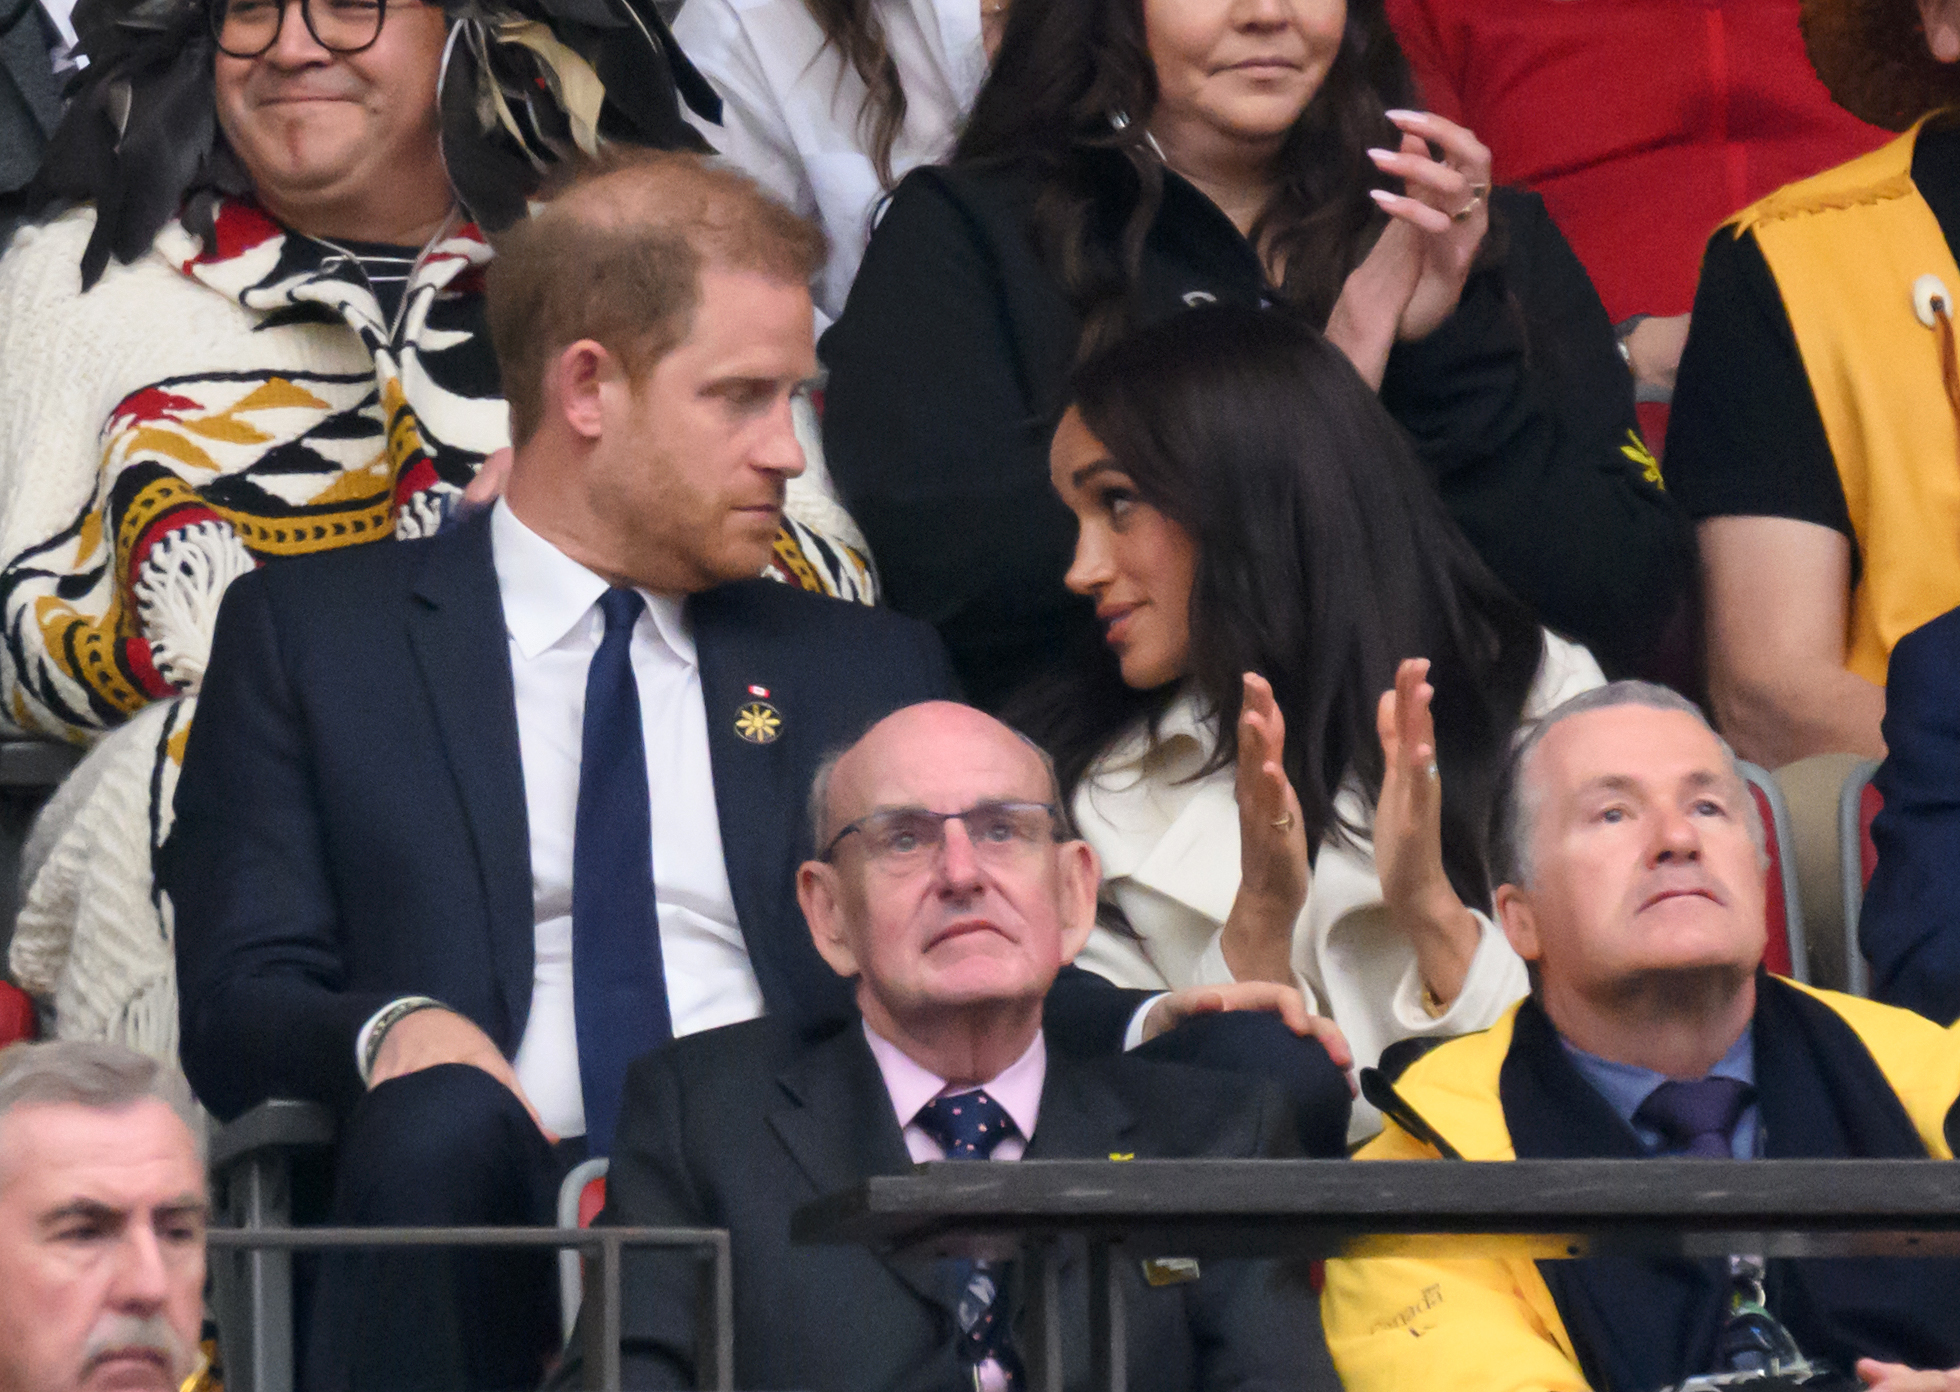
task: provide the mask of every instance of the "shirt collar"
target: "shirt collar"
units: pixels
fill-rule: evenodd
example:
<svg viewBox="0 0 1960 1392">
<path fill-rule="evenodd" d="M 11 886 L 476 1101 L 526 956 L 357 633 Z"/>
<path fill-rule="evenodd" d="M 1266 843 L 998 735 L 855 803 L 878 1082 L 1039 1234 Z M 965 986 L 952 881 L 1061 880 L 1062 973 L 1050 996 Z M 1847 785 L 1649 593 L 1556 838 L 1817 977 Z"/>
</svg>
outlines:
<svg viewBox="0 0 1960 1392">
<path fill-rule="evenodd" d="M 912 1124 L 920 1110 L 936 1097 L 977 1090 L 974 1085 L 951 1086 L 873 1030 L 867 1022 L 863 1026 L 866 1040 L 877 1063 L 902 1128 Z M 1040 1098 L 1045 1079 L 1046 1057 L 1044 1035 L 1038 1030 L 1026 1052 L 994 1078 L 980 1085 L 1006 1111 L 1024 1140 L 1031 1140 L 1038 1117 Z"/>
<path fill-rule="evenodd" d="M 1635 1065 L 1609 1060 L 1585 1051 L 1561 1038 L 1560 1043 L 1579 1071 L 1609 1103 L 1618 1115 L 1631 1126 L 1640 1107 L 1655 1090 L 1670 1079 L 1668 1075 Z M 1726 1053 L 1710 1070 L 1707 1076 L 1728 1078 L 1754 1086 L 1753 1025 L 1746 1028 Z"/>
<path fill-rule="evenodd" d="M 609 584 L 604 578 L 569 557 L 519 519 L 501 497 L 493 507 L 491 521 L 493 559 L 509 636 L 527 661 L 561 642 L 588 617 Z M 690 667 L 696 664 L 696 649 L 684 615 L 682 598 L 639 589 L 659 637 L 674 654 Z"/>
</svg>

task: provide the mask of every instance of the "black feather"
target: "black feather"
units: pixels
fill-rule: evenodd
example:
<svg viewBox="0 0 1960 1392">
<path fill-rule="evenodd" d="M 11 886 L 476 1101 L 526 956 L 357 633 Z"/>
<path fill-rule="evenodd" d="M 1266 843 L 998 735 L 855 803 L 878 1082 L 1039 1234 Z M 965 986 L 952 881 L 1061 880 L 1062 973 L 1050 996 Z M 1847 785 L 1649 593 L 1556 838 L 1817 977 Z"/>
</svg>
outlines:
<svg viewBox="0 0 1960 1392">
<path fill-rule="evenodd" d="M 672 34 L 666 22 L 651 0 L 608 0 L 615 10 L 623 13 L 632 27 L 651 43 L 660 69 L 658 87 L 676 92 L 697 115 L 715 124 L 721 123 L 721 102 L 719 96 L 686 56 Z M 608 93 L 620 91 L 608 83 Z"/>
<path fill-rule="evenodd" d="M 212 76 L 215 46 L 209 35 L 193 35 L 178 51 L 171 65 L 149 81 L 136 86 L 128 125 L 117 151 L 122 195 L 115 220 L 113 252 L 125 264 L 142 255 L 163 225 L 176 215 L 194 175 L 206 164 L 217 133 Z"/>
<path fill-rule="evenodd" d="M 459 200 L 475 221 L 487 231 L 498 231 L 526 215 L 526 201 L 541 179 L 538 171 L 500 130 L 484 132 L 478 117 L 477 100 L 482 71 L 472 47 L 459 34 L 449 48 L 441 88 L 441 134 L 444 163 Z"/>
</svg>

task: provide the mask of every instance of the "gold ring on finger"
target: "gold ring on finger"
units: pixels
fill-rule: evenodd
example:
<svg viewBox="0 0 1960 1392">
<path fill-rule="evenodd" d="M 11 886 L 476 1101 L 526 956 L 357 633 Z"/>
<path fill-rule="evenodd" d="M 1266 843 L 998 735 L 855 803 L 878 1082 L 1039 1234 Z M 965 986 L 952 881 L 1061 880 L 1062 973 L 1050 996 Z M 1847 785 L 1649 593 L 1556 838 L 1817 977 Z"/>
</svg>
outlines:
<svg viewBox="0 0 1960 1392">
<path fill-rule="evenodd" d="M 1450 215 L 1453 222 L 1460 223 L 1469 219 L 1479 206 L 1483 204 L 1488 192 L 1488 185 L 1473 186 L 1471 199 L 1461 208 Z"/>
<path fill-rule="evenodd" d="M 1270 825 L 1277 830 L 1284 831 L 1289 830 L 1293 824 L 1293 815 L 1289 812 L 1271 821 Z"/>
</svg>

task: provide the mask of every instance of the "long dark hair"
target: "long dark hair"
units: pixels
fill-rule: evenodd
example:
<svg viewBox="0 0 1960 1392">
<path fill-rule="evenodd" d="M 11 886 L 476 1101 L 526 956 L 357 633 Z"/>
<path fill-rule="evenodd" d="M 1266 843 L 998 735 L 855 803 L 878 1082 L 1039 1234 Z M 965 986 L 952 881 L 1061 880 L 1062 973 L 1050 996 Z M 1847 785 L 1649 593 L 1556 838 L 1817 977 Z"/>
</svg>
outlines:
<svg viewBox="0 0 1960 1392">
<path fill-rule="evenodd" d="M 1115 339 L 1126 325 L 1126 298 L 1163 195 L 1163 171 L 1145 136 L 1159 93 L 1140 0 L 1034 0 L 1011 6 L 997 59 L 952 156 L 953 165 L 1031 167 L 1040 186 L 1033 214 L 1037 239 L 1085 323 L 1084 353 Z M 1252 241 L 1268 265 L 1283 265 L 1280 295 L 1317 326 L 1325 324 L 1346 278 L 1372 246 L 1386 220 L 1368 190 L 1398 185 L 1378 172 L 1365 153 L 1371 145 L 1399 149 L 1400 134 L 1384 115 L 1384 96 L 1399 101 L 1407 88 L 1406 67 L 1377 5 L 1357 3 L 1349 9 L 1339 50 L 1320 88 L 1288 134 L 1278 155 L 1275 195 L 1252 229 Z"/>
<path fill-rule="evenodd" d="M 892 185 L 891 152 L 904 125 L 908 105 L 898 69 L 889 51 L 887 40 L 874 0 L 804 0 L 807 8 L 823 32 L 825 46 L 834 48 L 863 81 L 867 94 L 858 114 L 858 135 L 868 144 L 870 158 L 882 186 Z"/>
<path fill-rule="evenodd" d="M 1287 725 L 1284 766 L 1299 796 L 1310 846 L 1366 833 L 1337 815 L 1334 796 L 1348 776 L 1358 778 L 1371 808 L 1380 791 L 1384 764 L 1374 721 L 1378 701 L 1404 658 L 1428 657 L 1443 793 L 1443 856 L 1451 882 L 1466 905 L 1489 904 L 1484 841 L 1493 791 L 1544 650 L 1539 625 L 1488 571 L 1438 502 L 1404 435 L 1339 350 L 1291 311 L 1207 306 L 1148 327 L 1085 360 L 1073 380 L 1073 404 L 1144 500 L 1186 531 L 1198 550 L 1190 607 L 1190 649 L 1184 682 L 1144 693 L 1127 690 L 1106 647 L 1082 660 L 1017 713 L 1022 727 L 1054 752 L 1065 793 L 1071 800 L 1089 768 L 1140 718 L 1154 719 L 1187 687 L 1217 722 L 1219 740 L 1204 774 L 1234 763 L 1243 672 L 1256 671 L 1270 681 Z"/>
</svg>

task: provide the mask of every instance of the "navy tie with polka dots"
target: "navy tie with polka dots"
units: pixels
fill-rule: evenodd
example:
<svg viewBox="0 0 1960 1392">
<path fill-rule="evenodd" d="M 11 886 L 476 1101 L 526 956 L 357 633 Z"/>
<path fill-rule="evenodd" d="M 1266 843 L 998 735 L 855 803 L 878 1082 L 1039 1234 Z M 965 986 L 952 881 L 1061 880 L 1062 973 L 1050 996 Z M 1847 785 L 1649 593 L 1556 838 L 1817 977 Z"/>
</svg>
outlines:
<svg viewBox="0 0 1960 1392">
<path fill-rule="evenodd" d="M 962 1259 L 955 1263 L 960 1296 L 957 1307 L 962 1361 L 975 1368 L 992 1359 L 1006 1375 L 1009 1388 L 1018 1389 L 1025 1385 L 1012 1347 L 999 1280 L 1002 1263 Z M 943 1148 L 948 1160 L 988 1160 L 999 1143 L 1019 1130 L 1004 1108 L 982 1089 L 932 1099 L 915 1115 L 915 1124 Z"/>
</svg>

